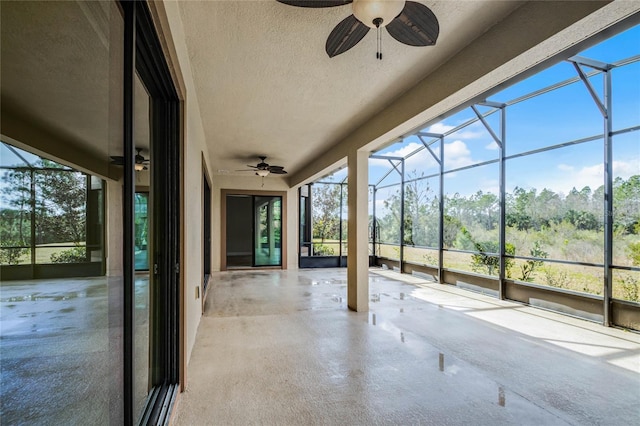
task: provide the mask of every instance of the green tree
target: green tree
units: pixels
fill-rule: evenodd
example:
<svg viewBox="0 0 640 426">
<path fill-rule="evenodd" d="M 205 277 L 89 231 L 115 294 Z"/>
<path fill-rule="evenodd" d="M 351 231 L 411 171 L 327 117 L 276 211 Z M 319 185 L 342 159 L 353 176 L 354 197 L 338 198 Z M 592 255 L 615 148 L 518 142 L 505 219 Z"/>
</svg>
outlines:
<svg viewBox="0 0 640 426">
<path fill-rule="evenodd" d="M 36 172 L 37 196 L 37 209 L 36 213 L 37 243 L 66 242 L 70 241 L 77 243 L 84 241 L 86 237 L 86 177 L 83 173 L 65 170 L 51 170 L 60 166 L 56 163 L 43 159 L 42 166 L 50 168 Z"/>
<path fill-rule="evenodd" d="M 7 206 L 0 210 L 1 221 L 0 230 L 0 239 L 3 241 L 10 241 L 19 245 L 26 245 L 30 244 L 30 221 L 31 199 L 31 174 L 30 170 L 23 168 L 18 168 L 14 169 L 6 169 L 2 175 L 1 180 L 3 184 L 1 187 L 2 205 Z"/>
<path fill-rule="evenodd" d="M 619 177 L 615 179 L 613 185 L 614 223 L 615 229 L 624 234 L 637 234 L 640 229 L 640 175 L 634 175 L 625 181 Z"/>
<path fill-rule="evenodd" d="M 312 227 L 313 239 L 320 239 L 322 245 L 327 240 L 339 240 L 339 233 L 341 217 L 340 212 L 340 184 L 315 184 L 311 186 L 312 200 Z M 322 246 L 315 247 L 313 252 L 323 251 Z M 326 250 L 320 254 L 329 254 Z"/>
</svg>

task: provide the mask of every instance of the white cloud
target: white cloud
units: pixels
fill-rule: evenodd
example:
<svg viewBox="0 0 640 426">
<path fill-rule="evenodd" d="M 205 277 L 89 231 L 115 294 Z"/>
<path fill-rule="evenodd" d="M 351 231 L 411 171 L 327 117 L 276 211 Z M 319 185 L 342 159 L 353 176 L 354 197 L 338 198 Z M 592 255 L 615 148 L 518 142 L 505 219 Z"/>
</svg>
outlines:
<svg viewBox="0 0 640 426">
<path fill-rule="evenodd" d="M 433 124 L 429 127 L 428 132 L 433 133 L 439 134 L 443 134 L 449 131 L 455 127 L 453 126 L 447 125 L 442 122 L 441 122 Z"/>
<path fill-rule="evenodd" d="M 463 167 L 473 163 L 470 152 L 467 146 L 462 140 L 456 140 L 450 143 L 444 145 L 445 163 L 449 169 Z"/>
<path fill-rule="evenodd" d="M 482 137 L 485 135 L 485 131 L 482 125 L 478 123 L 475 123 L 457 131 L 449 136 L 458 139 L 466 140 L 473 139 L 477 139 Z M 438 134 L 443 134 L 448 132 L 454 128 L 455 126 L 444 124 L 443 122 L 439 122 L 432 125 L 428 128 L 428 132 Z"/>
<path fill-rule="evenodd" d="M 495 151 L 495 150 L 499 150 L 499 146 L 494 142 L 490 142 L 489 144 L 485 146 L 485 149 Z"/>
<path fill-rule="evenodd" d="M 412 142 L 394 151 L 388 152 L 381 155 L 387 156 L 400 157 L 404 157 L 415 151 L 417 149 L 424 146 L 416 142 Z M 370 161 L 374 161 L 388 164 L 388 160 L 379 160 L 373 159 Z"/>
<path fill-rule="evenodd" d="M 437 167 L 438 164 L 427 149 L 423 149 L 420 152 L 408 158 L 405 163 L 405 168 L 406 172 L 410 172 L 414 170 L 421 171 L 425 171 L 428 169 Z M 424 148 L 423 144 L 412 142 L 394 151 L 381 154 L 385 156 L 401 157 L 403 158 L 420 148 Z M 388 160 L 370 159 L 370 166 L 381 166 L 387 169 L 392 167 Z"/>
<path fill-rule="evenodd" d="M 574 167 L 569 165 L 563 164 L 559 164 L 557 168 L 562 171 L 572 172 L 574 169 Z"/>
<path fill-rule="evenodd" d="M 636 159 L 635 161 L 624 162 L 620 161 L 613 161 L 612 165 L 613 173 L 615 177 L 621 177 L 627 179 L 632 176 L 640 173 L 640 159 Z"/>
<path fill-rule="evenodd" d="M 587 186 L 594 190 L 598 188 L 604 184 L 604 164 L 597 164 L 578 168 L 565 164 L 559 164 L 556 169 L 559 173 L 551 173 L 541 180 L 537 180 L 531 185 L 539 190 L 546 188 L 566 194 L 574 188 L 580 190 Z M 614 161 L 612 165 L 614 177 L 620 177 L 626 180 L 633 175 L 640 173 L 637 159 L 630 159 L 630 161 Z"/>
</svg>

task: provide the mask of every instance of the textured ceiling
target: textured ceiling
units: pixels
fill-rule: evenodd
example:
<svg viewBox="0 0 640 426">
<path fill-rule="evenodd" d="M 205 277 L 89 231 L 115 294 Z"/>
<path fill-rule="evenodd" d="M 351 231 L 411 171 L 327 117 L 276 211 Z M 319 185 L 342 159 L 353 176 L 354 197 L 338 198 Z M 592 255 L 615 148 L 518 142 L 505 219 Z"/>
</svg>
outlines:
<svg viewBox="0 0 640 426">
<path fill-rule="evenodd" d="M 376 37 L 372 30 L 354 49 L 330 59 L 324 49 L 327 36 L 338 23 L 352 13 L 350 5 L 320 9 L 298 8 L 271 1 L 229 1 L 187 1 L 179 3 L 199 103 L 214 173 L 236 174 L 235 170 L 259 162 L 257 155 L 267 155 L 267 163 L 282 165 L 291 173 L 307 164 L 368 120 L 472 41 L 504 18 L 522 3 L 513 1 L 422 1 L 438 16 L 441 32 L 436 45 L 431 47 L 413 47 L 400 44 L 384 31 L 382 50 L 384 57 L 382 61 L 376 60 Z"/>
</svg>

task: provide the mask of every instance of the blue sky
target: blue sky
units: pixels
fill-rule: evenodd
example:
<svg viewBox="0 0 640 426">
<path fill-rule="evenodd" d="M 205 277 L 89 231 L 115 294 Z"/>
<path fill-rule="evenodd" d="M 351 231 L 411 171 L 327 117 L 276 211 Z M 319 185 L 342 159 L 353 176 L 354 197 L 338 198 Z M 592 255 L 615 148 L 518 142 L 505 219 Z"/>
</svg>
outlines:
<svg viewBox="0 0 640 426">
<path fill-rule="evenodd" d="M 507 108 L 507 156 L 603 133 L 602 116 L 583 83 L 579 82 Z M 600 140 L 510 160 L 506 164 L 507 192 L 516 186 L 541 190 L 545 188 L 565 194 L 574 187 L 580 189 L 587 185 L 593 190 L 604 183 L 603 144 Z M 449 170 L 498 158 L 498 147 L 480 122 L 469 126 L 445 139 L 445 169 Z M 640 125 L 640 61 L 613 71 L 613 131 Z M 496 163 L 445 175 L 445 193 L 468 195 L 479 191 L 498 193 L 498 168 Z M 640 55 L 640 26 L 636 26 L 580 53 L 581 56 L 609 63 Z M 561 62 L 490 97 L 493 101 L 506 102 L 564 80 L 578 76 L 572 64 Z M 627 178 L 640 172 L 640 130 L 614 137 L 614 177 Z M 406 171 L 419 170 L 428 175 L 438 172 L 437 164 L 428 152 L 424 151 L 407 160 Z M 473 111 L 466 109 L 424 129 L 431 132 L 443 133 L 474 117 Z M 420 141 L 414 136 L 386 148 L 378 153 L 394 156 L 405 156 L 420 146 Z M 376 183 L 388 168 L 384 161 L 370 160 L 370 183 Z M 596 90 L 602 97 L 602 76 L 598 75 L 589 79 Z M 498 113 L 487 118 L 493 129 L 500 129 Z M 384 180 L 384 184 L 399 182 L 398 174 L 394 173 Z M 439 142 L 433 147 L 439 151 Z"/>
</svg>

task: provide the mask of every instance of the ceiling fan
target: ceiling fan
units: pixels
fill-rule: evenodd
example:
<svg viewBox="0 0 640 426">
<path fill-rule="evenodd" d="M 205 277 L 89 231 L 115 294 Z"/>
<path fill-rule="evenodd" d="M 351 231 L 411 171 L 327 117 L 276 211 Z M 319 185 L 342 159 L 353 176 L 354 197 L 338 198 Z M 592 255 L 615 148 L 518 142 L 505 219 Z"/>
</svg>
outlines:
<svg viewBox="0 0 640 426">
<path fill-rule="evenodd" d="M 135 149 L 137 152 L 135 156 L 135 162 L 134 167 L 136 171 L 148 170 L 149 160 L 140 154 L 143 148 L 136 148 Z M 124 156 L 111 156 L 111 163 L 120 166 L 124 166 Z"/>
<path fill-rule="evenodd" d="M 246 165 L 251 169 L 237 170 L 238 171 L 255 171 L 256 175 L 263 177 L 265 177 L 270 174 L 287 174 L 283 166 L 268 165 L 265 161 L 267 157 L 265 156 L 259 156 L 261 161 L 256 166 Z"/>
<path fill-rule="evenodd" d="M 352 3 L 353 14 L 343 20 L 333 29 L 328 38 L 325 47 L 327 54 L 331 57 L 341 54 L 355 46 L 368 32 L 372 27 L 377 30 L 378 51 L 376 55 L 377 59 L 382 59 L 380 29 L 385 26 L 390 35 L 399 42 L 413 46 L 427 46 L 434 45 L 439 34 L 439 23 L 434 13 L 427 7 L 418 2 L 399 0 L 276 0 L 279 2 L 291 6 L 311 8 L 319 8 L 339 6 Z"/>
</svg>

